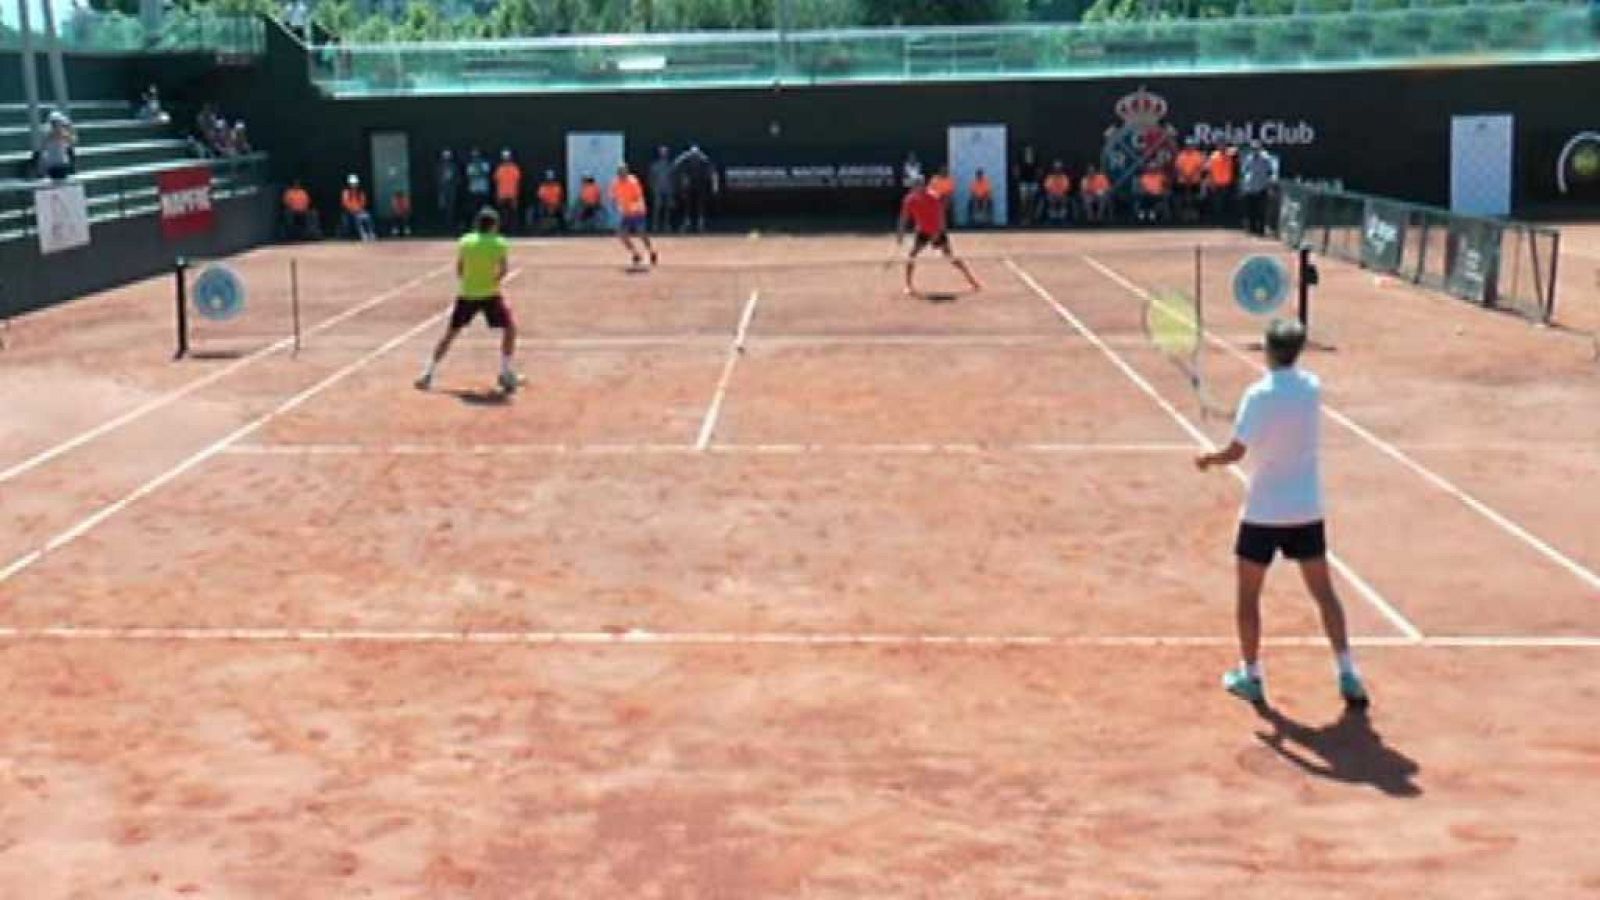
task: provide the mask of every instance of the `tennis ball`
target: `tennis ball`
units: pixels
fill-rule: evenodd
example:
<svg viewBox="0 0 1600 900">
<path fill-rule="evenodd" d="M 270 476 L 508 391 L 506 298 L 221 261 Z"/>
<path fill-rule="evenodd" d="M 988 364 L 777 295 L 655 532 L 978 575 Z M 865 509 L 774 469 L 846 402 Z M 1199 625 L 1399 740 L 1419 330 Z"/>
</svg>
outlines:
<svg viewBox="0 0 1600 900">
<path fill-rule="evenodd" d="M 1576 149 L 1571 158 L 1571 165 L 1574 174 L 1584 179 L 1592 179 L 1600 176 L 1600 147 L 1589 144 Z"/>
</svg>

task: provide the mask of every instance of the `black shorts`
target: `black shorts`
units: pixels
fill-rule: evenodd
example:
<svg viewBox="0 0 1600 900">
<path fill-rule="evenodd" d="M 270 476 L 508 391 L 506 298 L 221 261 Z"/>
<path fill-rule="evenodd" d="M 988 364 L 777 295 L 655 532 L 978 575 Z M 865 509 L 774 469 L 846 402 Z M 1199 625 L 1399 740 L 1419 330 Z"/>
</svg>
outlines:
<svg viewBox="0 0 1600 900">
<path fill-rule="evenodd" d="M 920 253 L 924 248 L 929 246 L 946 252 L 950 251 L 951 247 L 948 232 L 942 232 L 937 235 L 929 235 L 919 232 L 915 235 L 911 251 L 912 256 Z"/>
<path fill-rule="evenodd" d="M 481 299 L 458 298 L 451 315 L 450 326 L 453 330 L 463 328 L 469 324 L 481 313 L 489 327 L 493 329 L 503 329 L 515 323 L 509 307 L 500 295 L 491 298 Z"/>
<path fill-rule="evenodd" d="M 1279 550 L 1289 560 L 1302 561 L 1321 560 L 1327 555 L 1324 521 L 1318 521 L 1288 526 L 1255 524 L 1248 522 L 1240 522 L 1235 548 L 1236 556 L 1264 566 L 1270 565 Z"/>
</svg>

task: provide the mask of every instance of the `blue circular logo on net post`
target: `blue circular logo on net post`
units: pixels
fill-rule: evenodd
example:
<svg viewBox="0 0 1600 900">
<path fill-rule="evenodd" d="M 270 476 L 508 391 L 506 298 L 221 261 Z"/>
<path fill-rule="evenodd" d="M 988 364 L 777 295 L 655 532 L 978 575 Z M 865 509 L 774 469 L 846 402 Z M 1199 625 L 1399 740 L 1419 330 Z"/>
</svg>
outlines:
<svg viewBox="0 0 1600 900">
<path fill-rule="evenodd" d="M 193 302 L 197 312 L 203 317 L 215 321 L 226 321 L 234 318 L 244 311 L 246 293 L 243 282 L 233 270 L 224 265 L 211 265 L 204 269 L 196 279 L 193 289 Z"/>
<path fill-rule="evenodd" d="M 1236 303 L 1244 310 L 1253 315 L 1262 316 L 1270 314 L 1279 308 L 1288 296 L 1290 285 L 1289 272 L 1282 262 L 1275 257 L 1257 254 L 1246 259 L 1236 269 L 1233 279 L 1233 292 Z"/>
</svg>

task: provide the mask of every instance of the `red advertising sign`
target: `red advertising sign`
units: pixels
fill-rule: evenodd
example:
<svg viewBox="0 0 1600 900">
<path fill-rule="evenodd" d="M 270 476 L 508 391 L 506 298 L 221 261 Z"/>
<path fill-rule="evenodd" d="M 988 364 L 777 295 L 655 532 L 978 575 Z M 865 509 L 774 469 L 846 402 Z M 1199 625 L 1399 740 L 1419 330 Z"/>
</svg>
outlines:
<svg viewBox="0 0 1600 900">
<path fill-rule="evenodd" d="M 211 170 L 206 167 L 194 167 L 157 173 L 163 235 L 168 239 L 177 239 L 210 232 L 214 227 L 215 219 L 211 189 L 212 181 Z"/>
</svg>

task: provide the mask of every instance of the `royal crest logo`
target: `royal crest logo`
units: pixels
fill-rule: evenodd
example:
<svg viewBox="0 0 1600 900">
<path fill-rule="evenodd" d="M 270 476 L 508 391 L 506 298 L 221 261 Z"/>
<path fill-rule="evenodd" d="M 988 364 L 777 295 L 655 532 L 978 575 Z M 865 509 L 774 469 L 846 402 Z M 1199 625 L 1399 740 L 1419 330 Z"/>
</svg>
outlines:
<svg viewBox="0 0 1600 900">
<path fill-rule="evenodd" d="M 1115 104 L 1114 111 L 1121 121 L 1106 128 L 1102 159 L 1103 168 L 1116 186 L 1131 184 L 1138 173 L 1153 165 L 1164 167 L 1170 164 L 1177 152 L 1177 130 L 1166 122 L 1168 105 L 1166 100 L 1141 86 L 1138 90 L 1123 97 Z"/>
</svg>

